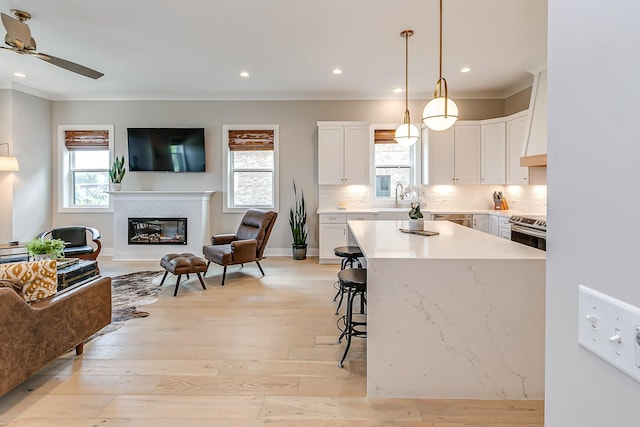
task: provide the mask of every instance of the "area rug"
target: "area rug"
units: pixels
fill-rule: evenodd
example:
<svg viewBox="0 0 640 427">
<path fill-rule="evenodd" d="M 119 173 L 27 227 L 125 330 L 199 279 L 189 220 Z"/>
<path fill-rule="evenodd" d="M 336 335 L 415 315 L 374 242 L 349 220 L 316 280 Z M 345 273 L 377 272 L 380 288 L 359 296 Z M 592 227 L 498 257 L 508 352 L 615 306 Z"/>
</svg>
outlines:
<svg viewBox="0 0 640 427">
<path fill-rule="evenodd" d="M 160 285 L 162 277 L 163 271 L 143 271 L 134 273 L 112 277 L 112 322 L 89 339 L 112 332 L 122 327 L 127 320 L 134 318 L 147 317 L 149 313 L 138 309 L 138 307 L 151 304 L 157 301 L 159 293 L 163 289 Z"/>
</svg>

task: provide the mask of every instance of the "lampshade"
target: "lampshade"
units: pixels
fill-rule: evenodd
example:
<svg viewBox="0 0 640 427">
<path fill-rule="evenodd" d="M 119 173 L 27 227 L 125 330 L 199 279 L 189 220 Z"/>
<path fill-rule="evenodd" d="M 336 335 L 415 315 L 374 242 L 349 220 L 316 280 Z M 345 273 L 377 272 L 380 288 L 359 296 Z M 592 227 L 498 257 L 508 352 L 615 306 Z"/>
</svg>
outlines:
<svg viewBox="0 0 640 427">
<path fill-rule="evenodd" d="M 19 167 L 18 162 L 16 157 L 2 156 L 0 156 L 0 171 L 19 171 Z"/>
<path fill-rule="evenodd" d="M 442 54 L 443 36 L 442 21 L 443 23 L 442 0 L 440 0 L 439 5 L 439 78 L 435 87 L 433 99 L 426 105 L 423 111 L 423 123 L 430 129 L 436 131 L 442 131 L 451 127 L 456 121 L 458 117 L 458 107 L 449 97 L 448 92 L 448 88 L 446 80 L 443 76 Z"/>
<path fill-rule="evenodd" d="M 420 137 L 420 132 L 416 125 L 406 123 L 401 125 L 396 129 L 394 138 L 399 145 L 406 146 L 412 145 L 418 141 Z"/>
<path fill-rule="evenodd" d="M 423 111 L 423 123 L 429 128 L 435 131 L 442 131 L 451 127 L 456 121 L 458 117 L 458 108 L 454 101 L 443 96 L 435 98 L 428 102 Z M 446 101 L 447 113 L 445 117 L 445 103 Z"/>
<path fill-rule="evenodd" d="M 411 124 L 409 108 L 408 107 L 408 93 L 409 89 L 408 84 L 408 38 L 414 34 L 413 30 L 403 30 L 400 34 L 405 40 L 405 111 L 403 124 L 396 129 L 394 139 L 399 145 L 408 146 L 415 144 L 420 139 L 420 131 L 415 125 Z"/>
</svg>

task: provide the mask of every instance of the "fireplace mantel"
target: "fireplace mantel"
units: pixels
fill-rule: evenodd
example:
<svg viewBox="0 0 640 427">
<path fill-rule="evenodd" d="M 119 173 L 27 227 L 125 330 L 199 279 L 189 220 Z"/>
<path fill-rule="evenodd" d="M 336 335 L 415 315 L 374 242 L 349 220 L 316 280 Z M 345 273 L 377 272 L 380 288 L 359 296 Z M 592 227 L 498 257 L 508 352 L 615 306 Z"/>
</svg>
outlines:
<svg viewBox="0 0 640 427">
<path fill-rule="evenodd" d="M 203 244 L 208 244 L 210 237 L 210 200 L 215 191 L 110 191 L 109 195 L 113 198 L 114 212 L 114 237 L 113 260 L 158 260 L 165 254 L 178 251 L 201 254 Z M 187 218 L 188 236 L 187 244 L 178 248 L 174 245 L 132 245 L 128 243 L 128 219 L 137 217 L 176 218 Z"/>
<path fill-rule="evenodd" d="M 215 191 L 159 191 L 143 191 L 109 191 L 108 194 L 116 200 L 119 199 L 164 199 L 162 200 L 171 199 L 183 199 L 200 198 L 208 200 L 215 192 Z"/>
</svg>

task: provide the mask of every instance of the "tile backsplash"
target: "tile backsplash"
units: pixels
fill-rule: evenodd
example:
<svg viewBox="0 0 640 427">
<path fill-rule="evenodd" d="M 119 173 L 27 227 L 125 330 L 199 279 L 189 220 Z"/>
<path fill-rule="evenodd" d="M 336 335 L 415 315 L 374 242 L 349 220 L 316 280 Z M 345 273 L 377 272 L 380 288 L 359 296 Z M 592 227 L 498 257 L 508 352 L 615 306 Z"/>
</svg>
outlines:
<svg viewBox="0 0 640 427">
<path fill-rule="evenodd" d="M 502 191 L 509 205 L 510 210 L 515 210 L 535 214 L 545 214 L 547 203 L 547 185 L 419 185 L 422 191 L 421 202 L 423 210 L 436 209 L 493 209 L 493 201 L 492 196 L 494 191 Z M 368 186 L 321 186 L 319 188 L 319 208 L 336 208 L 341 204 L 345 204 L 347 208 L 392 207 L 396 198 L 384 199 L 375 199 L 373 189 Z M 401 206 L 408 206 L 408 200 L 399 200 Z M 395 197 L 395 191 L 391 193 Z"/>
</svg>

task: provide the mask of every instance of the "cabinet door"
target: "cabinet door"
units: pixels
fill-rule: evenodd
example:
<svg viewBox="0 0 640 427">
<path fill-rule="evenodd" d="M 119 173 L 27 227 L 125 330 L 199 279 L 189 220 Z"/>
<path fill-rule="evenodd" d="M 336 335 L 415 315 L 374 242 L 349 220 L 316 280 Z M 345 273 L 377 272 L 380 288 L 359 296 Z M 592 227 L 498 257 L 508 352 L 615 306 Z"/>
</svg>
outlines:
<svg viewBox="0 0 640 427">
<path fill-rule="evenodd" d="M 484 214 L 480 214 L 478 215 L 473 215 L 473 228 L 480 231 L 487 233 L 489 232 L 489 222 L 488 215 Z"/>
<path fill-rule="evenodd" d="M 507 173 L 506 184 L 528 184 L 528 180 L 529 168 L 520 166 L 520 160 L 522 148 L 524 140 L 527 122 L 527 115 L 516 119 L 506 122 L 507 156 Z"/>
<path fill-rule="evenodd" d="M 344 158 L 343 163 L 345 184 L 354 185 L 367 185 L 369 182 L 368 168 L 369 158 L 369 131 L 368 126 L 356 125 L 346 125 L 344 128 Z"/>
<path fill-rule="evenodd" d="M 493 235 L 499 236 L 500 232 L 499 230 L 500 228 L 500 219 L 498 215 L 489 215 L 489 233 Z"/>
<path fill-rule="evenodd" d="M 444 131 L 431 131 L 425 132 L 428 136 L 428 149 L 424 150 L 428 157 L 424 163 L 427 167 L 427 173 L 424 175 L 429 178 L 427 184 L 434 185 L 442 184 L 449 185 L 454 184 L 454 126 Z"/>
<path fill-rule="evenodd" d="M 455 184 L 480 184 L 480 125 L 463 125 L 454 127 L 455 142 L 454 146 L 455 154 Z"/>
<path fill-rule="evenodd" d="M 506 146 L 505 141 L 506 137 L 505 126 L 504 122 L 481 125 L 481 184 L 505 184 L 506 159 Z"/>
<path fill-rule="evenodd" d="M 346 232 L 347 228 L 346 224 L 320 224 L 319 229 L 319 254 L 320 262 L 325 263 L 340 263 L 340 258 L 335 256 L 334 249 L 339 246 L 345 246 L 347 243 L 347 234 Z"/>
<path fill-rule="evenodd" d="M 344 126 L 320 126 L 318 129 L 318 184 L 323 185 L 344 184 Z"/>
</svg>

